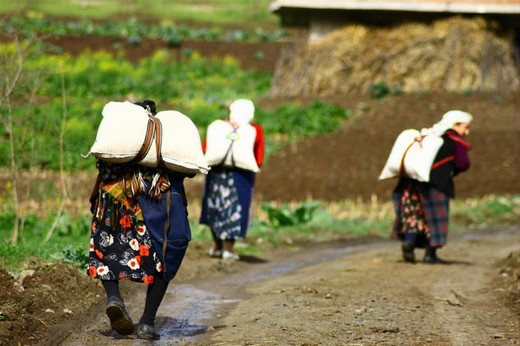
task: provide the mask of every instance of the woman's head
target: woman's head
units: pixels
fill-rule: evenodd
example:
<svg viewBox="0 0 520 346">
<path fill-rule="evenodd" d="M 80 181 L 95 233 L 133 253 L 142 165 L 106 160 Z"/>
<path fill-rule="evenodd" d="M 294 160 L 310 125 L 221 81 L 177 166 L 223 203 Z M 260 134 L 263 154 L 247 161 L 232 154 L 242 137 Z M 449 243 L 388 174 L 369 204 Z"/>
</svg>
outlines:
<svg viewBox="0 0 520 346">
<path fill-rule="evenodd" d="M 142 107 L 151 113 L 151 114 L 156 115 L 156 105 L 154 101 L 150 100 L 142 100 L 144 101 L 136 102 L 134 103 Z"/>
<path fill-rule="evenodd" d="M 443 115 L 441 122 L 446 128 L 452 129 L 462 136 L 466 136 L 469 135 L 471 122 L 473 121 L 473 117 L 470 113 L 457 110 L 451 110 Z"/>
<path fill-rule="evenodd" d="M 254 105 L 252 101 L 247 99 L 238 99 L 233 102 L 230 106 L 230 114 L 229 118 L 231 122 L 241 125 L 249 123 L 253 120 L 254 116 L 255 109 Z"/>
</svg>

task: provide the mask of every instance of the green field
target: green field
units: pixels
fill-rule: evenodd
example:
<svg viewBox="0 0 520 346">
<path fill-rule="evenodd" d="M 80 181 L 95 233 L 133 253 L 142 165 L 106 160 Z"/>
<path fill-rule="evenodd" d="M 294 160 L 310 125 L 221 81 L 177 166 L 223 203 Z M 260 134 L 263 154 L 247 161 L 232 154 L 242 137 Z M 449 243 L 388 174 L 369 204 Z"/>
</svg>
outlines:
<svg viewBox="0 0 520 346">
<path fill-rule="evenodd" d="M 34 12 L 52 16 L 86 18 L 102 20 L 118 20 L 134 17 L 149 21 L 159 21 L 167 19 L 196 23 L 254 27 L 259 26 L 266 28 L 276 26 L 279 19 L 268 11 L 269 0 L 219 0 L 205 1 L 175 0 L 168 1 L 152 0 L 117 1 L 112 0 L 94 1 L 90 0 L 72 1 L 55 0 L 19 1 L 1 0 L 0 5 L 0 14 L 26 12 Z"/>
</svg>

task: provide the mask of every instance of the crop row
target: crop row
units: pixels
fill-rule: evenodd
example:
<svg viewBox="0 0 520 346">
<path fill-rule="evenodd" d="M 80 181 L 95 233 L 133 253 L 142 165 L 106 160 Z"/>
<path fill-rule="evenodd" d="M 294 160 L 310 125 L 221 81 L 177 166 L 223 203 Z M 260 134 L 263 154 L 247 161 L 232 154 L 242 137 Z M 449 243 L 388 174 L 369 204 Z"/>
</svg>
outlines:
<svg viewBox="0 0 520 346">
<path fill-rule="evenodd" d="M 38 35 L 67 36 L 113 36 L 126 38 L 129 43 L 136 45 L 140 44 L 144 38 L 149 38 L 161 40 L 172 46 L 178 46 L 184 40 L 221 41 L 264 42 L 274 42 L 283 39 L 288 34 L 282 29 L 268 30 L 258 27 L 250 30 L 234 29 L 227 29 L 215 26 L 208 28 L 196 28 L 181 24 L 177 24 L 171 20 L 164 20 L 155 24 L 151 24 L 135 19 L 119 21 L 95 22 L 89 19 L 56 20 L 37 14 L 22 17 L 16 16 L 0 20 L 0 31 L 10 31 L 15 30 L 23 33 L 27 36 Z"/>
</svg>

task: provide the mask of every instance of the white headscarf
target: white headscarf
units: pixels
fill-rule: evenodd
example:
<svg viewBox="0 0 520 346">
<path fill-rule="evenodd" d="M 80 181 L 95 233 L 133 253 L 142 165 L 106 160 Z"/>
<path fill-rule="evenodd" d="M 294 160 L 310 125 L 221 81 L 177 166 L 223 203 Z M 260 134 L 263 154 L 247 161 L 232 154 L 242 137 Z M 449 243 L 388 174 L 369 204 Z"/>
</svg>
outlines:
<svg viewBox="0 0 520 346">
<path fill-rule="evenodd" d="M 252 101 L 247 99 L 236 99 L 230 106 L 230 114 L 229 118 L 231 122 L 238 124 L 239 126 L 250 123 L 253 120 L 254 116 L 255 107 Z"/>
<path fill-rule="evenodd" d="M 444 114 L 441 120 L 435 124 L 434 124 L 432 128 L 426 129 L 422 129 L 421 132 L 422 135 L 431 134 L 442 135 L 447 130 L 451 128 L 458 123 L 469 123 L 473 120 L 473 116 L 470 113 L 458 110 L 450 110 Z"/>
</svg>

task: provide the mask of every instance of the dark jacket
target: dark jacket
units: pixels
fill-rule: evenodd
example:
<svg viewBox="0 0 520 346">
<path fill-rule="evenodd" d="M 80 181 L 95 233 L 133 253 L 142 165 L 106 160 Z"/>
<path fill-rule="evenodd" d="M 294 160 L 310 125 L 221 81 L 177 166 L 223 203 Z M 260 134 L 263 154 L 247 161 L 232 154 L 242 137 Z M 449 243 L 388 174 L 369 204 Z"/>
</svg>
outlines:
<svg viewBox="0 0 520 346">
<path fill-rule="evenodd" d="M 452 130 L 448 130 L 443 136 L 444 143 L 439 150 L 433 164 L 430 174 L 430 183 L 451 198 L 455 197 L 455 190 L 453 178 L 458 174 L 469 169 L 470 164 L 468 152 L 470 147 L 461 135 Z"/>
</svg>

